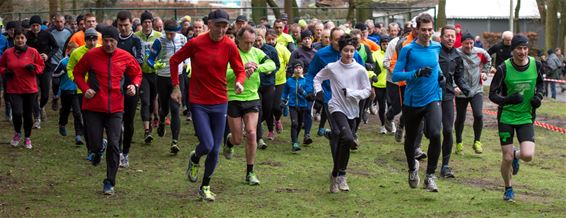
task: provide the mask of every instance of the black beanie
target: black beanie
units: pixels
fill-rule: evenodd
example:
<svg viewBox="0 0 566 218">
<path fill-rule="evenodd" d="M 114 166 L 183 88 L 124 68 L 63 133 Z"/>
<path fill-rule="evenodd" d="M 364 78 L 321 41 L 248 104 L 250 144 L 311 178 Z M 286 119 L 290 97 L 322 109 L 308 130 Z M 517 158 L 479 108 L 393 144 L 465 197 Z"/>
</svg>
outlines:
<svg viewBox="0 0 566 218">
<path fill-rule="evenodd" d="M 117 41 L 119 41 L 119 34 L 118 29 L 112 26 L 105 26 L 100 28 L 100 31 L 103 39 L 106 38 L 112 38 L 116 40 Z"/>
<path fill-rule="evenodd" d="M 141 14 L 140 19 L 142 23 L 146 20 L 149 19 L 149 20 L 153 20 L 153 18 L 152 14 L 148 11 L 147 10 L 145 11 Z"/>
<path fill-rule="evenodd" d="M 301 39 L 301 40 L 307 37 L 312 37 L 312 35 L 313 35 L 311 31 L 307 29 L 307 30 L 302 31 L 300 35 Z"/>
<path fill-rule="evenodd" d="M 475 40 L 474 36 L 472 34 L 468 33 L 464 33 L 461 38 L 461 42 L 463 42 L 468 39 L 470 39 Z"/>
<path fill-rule="evenodd" d="M 42 22 L 41 17 L 37 15 L 35 15 L 31 17 L 29 23 L 31 25 L 36 24 L 40 24 L 41 26 Z"/>
<path fill-rule="evenodd" d="M 518 35 L 514 35 L 511 42 L 511 49 L 513 50 L 517 47 L 523 45 L 528 46 L 528 38 L 525 36 L 521 34 L 516 34 Z"/>
<path fill-rule="evenodd" d="M 21 25 L 16 21 L 11 21 L 7 22 L 7 23 L 5 28 L 7 29 L 16 28 L 16 26 Z"/>
</svg>

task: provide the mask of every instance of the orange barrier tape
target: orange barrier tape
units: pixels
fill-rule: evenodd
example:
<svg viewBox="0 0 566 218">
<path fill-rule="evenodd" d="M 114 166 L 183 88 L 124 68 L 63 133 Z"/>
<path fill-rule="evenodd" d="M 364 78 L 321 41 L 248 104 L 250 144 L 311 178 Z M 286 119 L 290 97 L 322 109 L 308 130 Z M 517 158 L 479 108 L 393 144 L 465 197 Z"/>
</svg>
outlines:
<svg viewBox="0 0 566 218">
<path fill-rule="evenodd" d="M 562 128 L 549 124 L 538 121 L 535 121 L 534 123 L 535 125 L 545 129 L 560 133 L 565 134 L 566 134 L 566 129 L 564 128 Z M 492 115 L 496 116 L 498 112 L 485 109 L 483 111 L 484 114 Z"/>
<path fill-rule="evenodd" d="M 544 79 L 544 81 L 551 82 L 562 83 L 566 83 L 566 80 L 562 80 L 550 79 Z"/>
</svg>

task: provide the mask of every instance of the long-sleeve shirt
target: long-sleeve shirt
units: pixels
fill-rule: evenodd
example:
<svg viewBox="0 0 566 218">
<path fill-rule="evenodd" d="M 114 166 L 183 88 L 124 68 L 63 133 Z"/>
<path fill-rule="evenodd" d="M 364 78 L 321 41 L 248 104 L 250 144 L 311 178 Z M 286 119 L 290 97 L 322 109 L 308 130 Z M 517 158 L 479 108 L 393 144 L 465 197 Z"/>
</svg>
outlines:
<svg viewBox="0 0 566 218">
<path fill-rule="evenodd" d="M 148 35 L 144 34 L 142 30 L 138 31 L 133 34 L 137 36 L 141 39 L 142 45 L 142 51 L 144 59 L 144 61 L 142 67 L 142 72 L 145 73 L 156 73 L 155 69 L 151 68 L 147 62 L 147 60 L 151 52 L 151 48 L 154 42 L 157 38 L 161 37 L 161 32 L 155 31 L 152 30 Z"/>
<path fill-rule="evenodd" d="M 0 34 L 0 56 L 2 56 L 3 52 L 8 48 L 10 47 L 8 40 L 5 36 Z"/>
<path fill-rule="evenodd" d="M 37 50 L 31 47 L 27 47 L 27 49 L 21 53 L 13 47 L 6 50 L 0 58 L 0 74 L 2 74 L 6 80 L 6 85 L 5 89 L 7 94 L 15 94 L 36 93 L 38 92 L 37 79 L 37 75 L 42 73 L 45 66 L 44 61 L 41 59 L 40 54 Z M 32 72 L 28 71 L 25 66 L 32 64 L 37 68 Z M 12 72 L 11 76 L 4 75 L 8 71 Z"/>
<path fill-rule="evenodd" d="M 275 76 L 276 72 L 280 69 L 280 63 L 277 51 L 274 47 L 268 44 L 264 43 L 260 49 L 274 62 L 276 67 L 274 71 L 272 73 L 268 74 L 263 73 L 261 74 L 260 75 L 261 84 L 260 85 L 261 87 L 265 87 L 274 86 L 275 84 Z"/>
<path fill-rule="evenodd" d="M 85 35 L 84 31 L 80 30 L 82 31 L 75 32 L 69 39 L 66 45 L 66 49 L 65 49 L 67 53 L 81 46 L 84 46 L 86 42 L 85 41 Z M 102 45 L 102 36 L 99 32 L 98 35 L 97 44 Z"/>
<path fill-rule="evenodd" d="M 53 65 L 59 64 L 61 60 L 65 57 L 64 48 L 65 48 L 65 44 L 67 41 L 72 35 L 72 31 L 67 28 L 64 28 L 60 30 L 56 28 L 51 28 L 46 31 L 52 34 L 57 43 L 58 47 L 57 51 L 51 59 L 51 64 L 55 64 Z"/>
<path fill-rule="evenodd" d="M 443 101 L 453 100 L 455 96 L 454 88 L 457 86 L 462 90 L 469 92 L 470 88 L 469 87 L 464 80 L 463 76 L 464 70 L 464 64 L 462 59 L 456 48 L 448 48 L 443 45 L 439 56 L 439 64 L 446 81 L 443 87 L 442 86 Z"/>
<path fill-rule="evenodd" d="M 155 69 L 155 64 L 157 60 L 161 61 L 164 65 L 163 68 L 156 69 L 157 75 L 163 77 L 171 77 L 169 63 L 169 59 L 187 43 L 186 37 L 181 34 L 175 34 L 175 36 L 172 40 L 168 39 L 166 35 L 163 35 L 154 41 L 149 57 L 147 60 L 148 65 Z M 178 64 L 178 73 L 182 75 L 182 69 L 183 63 Z"/>
<path fill-rule="evenodd" d="M 462 59 L 464 64 L 464 68 L 463 75 L 464 80 L 469 87 L 469 94 L 466 96 L 462 93 L 456 96 L 461 98 L 466 97 L 472 97 L 479 93 L 483 93 L 483 81 L 481 78 L 481 73 L 488 73 L 491 68 L 491 58 L 487 52 L 484 49 L 480 48 L 473 47 L 470 54 L 465 53 L 461 48 L 458 51 Z"/>
<path fill-rule="evenodd" d="M 359 115 L 359 101 L 368 98 L 371 93 L 371 87 L 367 72 L 363 66 L 353 61 L 349 64 L 345 64 L 341 61 L 337 61 L 329 64 L 318 73 L 314 78 L 313 84 L 315 92 L 323 91 L 322 82 L 325 81 L 330 81 L 330 86 L 332 93 L 334 93 L 328 103 L 328 108 L 331 113 L 337 112 L 341 112 L 349 119 L 356 119 Z M 346 89 L 346 94 L 345 96 L 342 89 Z"/>
<path fill-rule="evenodd" d="M 259 99 L 258 91 L 260 84 L 260 74 L 271 74 L 275 69 L 275 63 L 261 50 L 257 48 L 253 47 L 248 52 L 244 52 L 240 50 L 240 55 L 242 59 L 242 63 L 246 64 L 252 62 L 258 64 L 258 68 L 248 77 L 242 85 L 244 86 L 244 90 L 241 94 L 236 94 L 234 88 L 236 80 L 236 76 L 233 69 L 229 67 L 226 74 L 227 79 L 228 101 L 250 101 Z"/>
<path fill-rule="evenodd" d="M 548 57 L 547 61 L 547 65 L 549 69 L 549 72 L 547 72 L 548 78 L 553 79 L 559 79 L 561 71 L 560 73 L 562 63 L 558 57 L 555 53 L 553 53 Z"/>
<path fill-rule="evenodd" d="M 280 67 L 275 76 L 275 85 L 280 85 L 285 84 L 287 78 L 286 73 L 286 69 L 288 64 L 290 60 L 291 53 L 289 49 L 288 49 L 280 43 L 276 43 L 275 48 L 278 54 L 279 61 L 280 63 Z"/>
<path fill-rule="evenodd" d="M 69 57 L 64 57 L 55 68 L 53 71 L 53 77 L 56 78 L 60 78 L 59 91 L 61 93 L 66 93 L 75 94 L 77 89 L 77 87 L 75 83 L 69 78 L 67 71 L 67 66 L 69 61 Z"/>
<path fill-rule="evenodd" d="M 434 101 L 440 101 L 442 98 L 442 91 L 438 81 L 440 68 L 439 63 L 440 44 L 436 42 L 431 41 L 428 47 L 425 47 L 414 41 L 402 48 L 398 57 L 392 76 L 392 81 L 396 82 L 405 80 L 407 83 L 405 90 L 403 101 L 403 105 L 411 107 L 423 107 Z M 415 73 L 421 68 L 428 67 L 432 68 L 431 76 L 426 77 L 416 77 Z"/>
<path fill-rule="evenodd" d="M 316 93 L 314 89 L 313 82 L 315 76 L 325 67 L 330 63 L 335 62 L 339 60 L 341 56 L 340 52 L 335 50 L 332 46 L 327 46 L 317 52 L 313 58 L 309 66 L 307 73 L 305 77 L 307 83 L 305 91 L 308 93 Z M 324 81 L 322 85 L 324 92 L 324 103 L 326 103 L 330 100 L 332 96 L 332 92 L 330 87 L 330 83 L 328 81 Z M 363 67 L 364 63 L 361 57 L 357 51 L 355 51 L 354 60 Z"/>
<path fill-rule="evenodd" d="M 75 80 L 73 72 L 74 68 L 82 57 L 90 50 L 84 45 L 83 45 L 74 50 L 71 54 L 69 58 L 69 61 L 67 65 L 67 75 L 71 81 Z M 79 94 L 83 92 L 81 90 L 77 88 L 77 93 Z M 85 77 L 85 80 L 88 79 L 88 73 Z M 96 47 L 100 47 L 100 45 L 96 45 Z"/>
<path fill-rule="evenodd" d="M 44 62 L 49 63 L 52 56 L 54 56 L 57 52 L 59 48 L 57 42 L 51 33 L 50 33 L 46 31 L 42 30 L 36 34 L 30 31 L 26 33 L 27 41 L 27 45 L 34 48 L 41 54 L 46 54 L 48 59 Z"/>
<path fill-rule="evenodd" d="M 496 55 L 495 60 L 494 66 L 497 67 L 503 63 L 504 61 L 508 59 L 512 56 L 511 53 L 512 50 L 510 45 L 504 45 L 503 42 L 499 42 L 488 49 L 488 51 L 487 51 L 490 56 L 494 54 Z"/>
<path fill-rule="evenodd" d="M 302 61 L 303 65 L 303 69 L 308 69 L 308 67 L 313 58 L 317 51 L 317 50 L 311 47 L 312 48 L 307 48 L 303 46 L 301 46 L 301 47 L 292 52 L 288 63 L 286 73 L 288 78 L 289 77 L 293 75 L 294 67 L 290 66 L 297 60 L 298 60 Z"/>
<path fill-rule="evenodd" d="M 169 63 L 170 66 L 172 85 L 179 85 L 178 68 L 179 64 L 188 58 L 191 58 L 191 84 L 189 87 L 189 103 L 211 105 L 218 104 L 224 104 L 228 102 L 226 75 L 228 62 L 236 75 L 236 81 L 243 85 L 246 76 L 240 53 L 236 45 L 226 36 L 218 42 L 213 41 L 209 34 L 204 34 L 192 39 L 187 43 L 176 53 L 171 57 Z"/>
<path fill-rule="evenodd" d="M 288 101 L 288 105 L 289 107 L 293 107 L 306 108 L 307 106 L 306 94 L 308 94 L 304 90 L 306 84 L 306 80 L 302 77 L 291 77 L 289 78 L 288 78 L 283 90 L 281 97 L 282 102 L 283 101 Z M 302 92 L 298 91 L 302 90 Z"/>
</svg>

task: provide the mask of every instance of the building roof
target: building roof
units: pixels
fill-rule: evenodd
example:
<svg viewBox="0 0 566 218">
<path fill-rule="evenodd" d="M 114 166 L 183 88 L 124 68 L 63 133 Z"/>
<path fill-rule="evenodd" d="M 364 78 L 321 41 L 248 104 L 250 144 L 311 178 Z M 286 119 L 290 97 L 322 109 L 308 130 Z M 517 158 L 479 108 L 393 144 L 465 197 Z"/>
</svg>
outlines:
<svg viewBox="0 0 566 218">
<path fill-rule="evenodd" d="M 510 0 L 476 0 L 472 1 L 452 0 L 446 0 L 446 18 L 449 19 L 508 19 L 510 11 Z M 539 19 L 540 17 L 536 0 L 521 0 L 521 5 L 519 13 L 519 18 L 524 19 Z M 517 3 L 517 0 L 513 0 L 514 7 Z"/>
</svg>

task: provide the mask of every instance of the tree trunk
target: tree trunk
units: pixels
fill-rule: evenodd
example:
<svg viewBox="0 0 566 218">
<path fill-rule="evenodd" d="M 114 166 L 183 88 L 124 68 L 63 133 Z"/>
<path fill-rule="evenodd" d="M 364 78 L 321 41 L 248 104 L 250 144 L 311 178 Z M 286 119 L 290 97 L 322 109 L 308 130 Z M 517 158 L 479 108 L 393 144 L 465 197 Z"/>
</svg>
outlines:
<svg viewBox="0 0 566 218">
<path fill-rule="evenodd" d="M 49 17 L 57 13 L 58 9 L 58 7 L 59 1 L 57 0 L 49 0 Z"/>
<path fill-rule="evenodd" d="M 73 13 L 71 14 L 76 14 L 76 13 L 75 9 L 76 11 L 78 7 L 77 4 L 77 0 L 72 0 L 72 5 Z"/>
<path fill-rule="evenodd" d="M 355 10 L 355 0 L 348 0 L 348 12 L 346 20 L 348 22 L 353 22 Z"/>
<path fill-rule="evenodd" d="M 284 10 L 288 17 L 288 19 L 289 23 L 293 23 L 291 22 L 293 21 L 295 16 L 298 16 L 298 13 L 295 13 L 294 7 L 296 7 L 296 1 L 294 0 L 285 0 L 284 3 Z M 279 17 L 275 16 L 278 18 L 280 18 L 280 15 Z"/>
<path fill-rule="evenodd" d="M 300 16 L 299 11 L 298 5 L 296 0 L 293 0 L 291 1 L 292 5 L 293 17 L 298 16 Z M 291 20 L 289 21 L 293 21 L 295 20 Z M 291 19 L 290 16 L 289 19 Z"/>
<path fill-rule="evenodd" d="M 279 7 L 275 1 L 273 0 L 266 0 L 267 4 L 272 8 L 274 16 L 276 17 L 280 17 L 281 15 L 281 13 Z"/>
<path fill-rule="evenodd" d="M 560 12 L 561 16 L 560 21 L 560 32 L 558 40 L 559 42 L 559 47 L 563 48 L 563 53 L 564 55 L 564 50 L 566 50 L 565 45 L 566 47 L 566 0 L 561 0 L 560 5 Z"/>
<path fill-rule="evenodd" d="M 252 20 L 255 22 L 259 22 L 259 20 L 263 17 L 267 17 L 266 1 L 262 0 L 252 0 L 251 5 L 252 3 Z"/>
<path fill-rule="evenodd" d="M 521 5 L 521 0 L 517 0 L 517 5 L 515 7 L 514 16 L 513 25 L 513 29 L 515 33 L 520 33 L 520 24 L 519 13 Z"/>
<path fill-rule="evenodd" d="M 544 0 L 536 0 L 538 9 L 539 11 L 540 18 L 540 22 L 541 24 L 545 24 L 546 16 L 546 7 L 545 9 L 546 1 Z"/>
<path fill-rule="evenodd" d="M 437 28 L 438 27 L 442 27 L 446 26 L 447 22 L 446 17 L 446 0 L 439 0 L 438 7 Z"/>
<path fill-rule="evenodd" d="M 368 19 L 373 19 L 373 13 L 372 4 L 372 0 L 356 0 L 356 9 L 357 7 L 356 14 L 356 18 L 358 23 L 363 22 Z"/>
<path fill-rule="evenodd" d="M 557 17 L 558 1 L 549 1 L 547 6 L 545 28 L 545 50 L 556 48 L 556 38 L 558 21 Z"/>
<path fill-rule="evenodd" d="M 11 21 L 13 20 L 17 20 L 17 17 L 14 12 L 13 7 L 14 6 L 12 2 L 12 0 L 6 0 L 4 1 L 0 1 L 0 13 L 9 13 L 11 14 L 6 14 L 3 18 L 5 19 L 4 23 L 7 20 Z"/>
</svg>

